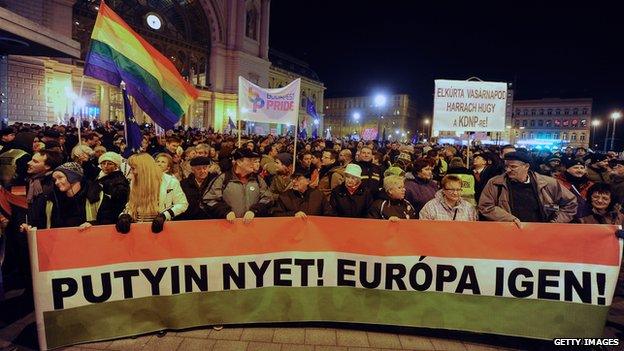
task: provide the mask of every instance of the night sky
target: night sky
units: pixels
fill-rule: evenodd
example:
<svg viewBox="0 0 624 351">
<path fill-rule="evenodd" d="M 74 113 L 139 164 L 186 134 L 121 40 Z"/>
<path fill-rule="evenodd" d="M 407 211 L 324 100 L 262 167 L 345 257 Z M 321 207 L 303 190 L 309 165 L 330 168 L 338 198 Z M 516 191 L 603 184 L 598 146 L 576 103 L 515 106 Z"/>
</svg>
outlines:
<svg viewBox="0 0 624 351">
<path fill-rule="evenodd" d="M 408 93 L 416 99 L 420 113 L 432 113 L 434 79 L 466 79 L 473 76 L 490 81 L 506 81 L 514 84 L 517 99 L 556 97 L 594 97 L 594 117 L 601 117 L 617 108 L 624 109 L 624 22 L 620 11 L 613 5 L 574 5 L 570 2 L 555 4 L 501 1 L 484 4 L 480 1 L 451 2 L 431 1 L 360 1 L 343 0 L 314 1 L 271 0 L 270 46 L 309 63 L 326 86 L 326 97 L 371 95 L 379 91 L 389 93 Z"/>
</svg>

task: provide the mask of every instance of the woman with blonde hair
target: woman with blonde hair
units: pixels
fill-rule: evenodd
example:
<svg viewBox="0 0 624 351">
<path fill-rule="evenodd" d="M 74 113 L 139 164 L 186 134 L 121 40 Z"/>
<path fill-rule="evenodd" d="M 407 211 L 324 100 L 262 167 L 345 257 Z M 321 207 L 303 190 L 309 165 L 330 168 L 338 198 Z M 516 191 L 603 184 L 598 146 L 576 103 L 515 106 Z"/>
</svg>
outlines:
<svg viewBox="0 0 624 351">
<path fill-rule="evenodd" d="M 163 172 L 149 154 L 142 153 L 131 156 L 128 160 L 128 164 L 131 170 L 131 178 L 129 200 L 124 211 L 120 216 L 116 225 L 117 231 L 124 234 L 129 232 L 131 222 L 152 222 L 152 232 L 159 233 L 163 228 L 165 220 L 171 220 L 185 211 L 188 206 L 188 202 L 176 178 Z"/>
</svg>

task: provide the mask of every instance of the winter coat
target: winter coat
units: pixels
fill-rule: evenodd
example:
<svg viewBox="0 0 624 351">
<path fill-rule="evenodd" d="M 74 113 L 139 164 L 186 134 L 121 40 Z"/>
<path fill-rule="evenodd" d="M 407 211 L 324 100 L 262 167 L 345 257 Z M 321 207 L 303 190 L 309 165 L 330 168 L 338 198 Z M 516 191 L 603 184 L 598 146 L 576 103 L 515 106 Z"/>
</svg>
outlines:
<svg viewBox="0 0 624 351">
<path fill-rule="evenodd" d="M 249 175 L 247 182 L 243 183 L 236 175 L 232 169 L 217 177 L 209 187 L 209 190 L 204 194 L 202 203 L 208 214 L 214 218 L 225 218 L 227 214 L 231 211 L 235 213 L 237 218 L 242 218 L 247 211 L 252 211 L 257 216 L 268 216 L 273 203 L 273 197 L 264 180 L 254 174 Z"/>
<path fill-rule="evenodd" d="M 416 177 L 411 173 L 406 173 L 405 180 L 405 186 L 406 192 L 405 199 L 413 205 L 417 215 L 427 202 L 434 198 L 435 195 L 438 190 L 438 184 L 432 180 L 427 181 L 420 178 Z"/>
<path fill-rule="evenodd" d="M 368 188 L 361 185 L 358 188 L 353 194 L 350 194 L 344 183 L 332 190 L 330 200 L 332 215 L 340 217 L 365 218 L 368 216 L 368 212 L 374 200 L 373 196 Z"/>
<path fill-rule="evenodd" d="M 180 185 L 180 182 L 173 176 L 163 173 L 159 194 L 159 211 L 165 215 L 166 220 L 170 220 L 186 211 L 189 205 L 185 195 Z M 128 213 L 128 206 L 127 204 L 124 213 Z M 130 187 L 132 189 L 132 183 Z"/>
<path fill-rule="evenodd" d="M 90 183 L 87 195 L 89 201 L 96 206 L 97 215 L 94 223 L 99 225 L 116 223 L 119 216 L 123 211 L 128 201 L 130 186 L 128 181 L 121 171 L 115 171 L 100 178 L 95 181 Z"/>
<path fill-rule="evenodd" d="M 342 166 L 334 164 L 329 166 L 323 166 L 319 173 L 319 180 L 317 189 L 321 191 L 326 197 L 330 196 L 333 189 L 334 189 L 341 184 L 340 179 L 345 178 L 340 173 Z M 341 171 L 344 172 L 344 169 Z"/>
<path fill-rule="evenodd" d="M 450 206 L 444 199 L 442 190 L 439 190 L 435 195 L 434 199 L 428 201 L 419 213 L 419 218 L 423 220 L 436 220 L 459 221 L 478 221 L 478 213 L 474 205 L 473 205 L 461 197 L 458 206 Z"/>
<path fill-rule="evenodd" d="M 592 181 L 595 182 L 604 182 L 609 183 L 611 180 L 611 175 L 609 170 L 607 169 L 593 168 L 592 166 L 588 166 L 587 169 L 587 178 Z"/>
<path fill-rule="evenodd" d="M 569 223 L 575 217 L 577 210 L 577 204 L 575 195 L 557 182 L 554 178 L 535 173 L 530 171 L 529 176 L 537 191 L 539 204 L 544 217 L 547 221 L 557 223 Z M 491 221 L 511 222 L 518 218 L 513 215 L 513 211 L 510 204 L 509 191 L 507 183 L 508 179 L 507 175 L 499 175 L 489 180 L 482 192 L 478 207 L 481 214 L 486 218 Z"/>
<path fill-rule="evenodd" d="M 176 218 L 176 220 L 185 220 L 204 219 L 209 218 L 207 213 L 201 207 L 203 197 L 205 192 L 206 192 L 211 181 L 216 178 L 216 174 L 210 173 L 199 186 L 197 183 L 194 174 L 190 174 L 187 178 L 181 181 L 180 185 L 188 201 L 189 205 L 186 211 Z"/>
<path fill-rule="evenodd" d="M 588 190 L 594 183 L 585 177 L 586 181 L 577 186 L 571 183 L 566 176 L 567 172 L 563 172 L 558 174 L 554 177 L 559 183 L 575 195 L 577 200 L 577 211 L 576 218 L 578 219 L 586 216 L 592 213 L 590 201 L 588 201 L 587 196 Z"/>
<path fill-rule="evenodd" d="M 611 183 L 613 191 L 617 197 L 620 204 L 624 204 L 624 176 L 620 176 L 613 174 L 611 176 Z"/>
<path fill-rule="evenodd" d="M 329 200 L 319 190 L 308 188 L 303 194 L 298 191 L 291 188 L 279 195 L 273 213 L 274 216 L 292 216 L 299 211 L 303 212 L 307 215 L 322 216 L 331 214 L 331 210 Z"/>
<path fill-rule="evenodd" d="M 405 199 L 396 200 L 398 199 L 377 199 L 372 205 L 369 211 L 368 216 L 369 218 L 388 219 L 393 216 L 403 219 L 414 219 L 419 218 L 414 207 Z"/>
<path fill-rule="evenodd" d="M 383 175 L 384 171 L 382 167 L 371 162 L 360 161 L 356 163 L 361 167 L 362 171 L 361 178 L 362 184 L 369 189 L 374 196 L 377 196 L 378 192 L 379 192 L 383 185 Z"/>
<path fill-rule="evenodd" d="M 580 222 L 584 224 L 606 224 L 619 225 L 624 226 L 624 214 L 620 212 L 616 211 L 612 211 L 607 213 L 603 215 L 597 213 L 592 210 L 592 213 L 580 219 Z"/>
</svg>

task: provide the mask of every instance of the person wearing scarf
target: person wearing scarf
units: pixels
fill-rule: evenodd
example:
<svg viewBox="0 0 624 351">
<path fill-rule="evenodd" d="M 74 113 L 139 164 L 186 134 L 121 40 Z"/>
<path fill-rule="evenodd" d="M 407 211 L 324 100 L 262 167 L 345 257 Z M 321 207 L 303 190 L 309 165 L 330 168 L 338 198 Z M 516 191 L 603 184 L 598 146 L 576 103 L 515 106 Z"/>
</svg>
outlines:
<svg viewBox="0 0 624 351">
<path fill-rule="evenodd" d="M 569 190 L 576 196 L 578 205 L 577 212 L 575 218 L 577 221 L 581 218 L 591 213 L 591 206 L 588 201 L 587 194 L 588 196 L 588 189 L 594 184 L 587 176 L 587 169 L 583 161 L 578 159 L 567 159 L 564 164 L 566 171 L 559 174 L 555 177 L 562 186 Z"/>
<path fill-rule="evenodd" d="M 369 210 L 374 201 L 374 197 L 369 188 L 363 186 L 362 179 L 362 170 L 360 166 L 356 164 L 350 164 L 345 168 L 344 175 L 345 179 L 344 183 L 332 190 L 330 198 L 331 215 L 340 217 L 363 218 L 367 218 Z"/>
</svg>

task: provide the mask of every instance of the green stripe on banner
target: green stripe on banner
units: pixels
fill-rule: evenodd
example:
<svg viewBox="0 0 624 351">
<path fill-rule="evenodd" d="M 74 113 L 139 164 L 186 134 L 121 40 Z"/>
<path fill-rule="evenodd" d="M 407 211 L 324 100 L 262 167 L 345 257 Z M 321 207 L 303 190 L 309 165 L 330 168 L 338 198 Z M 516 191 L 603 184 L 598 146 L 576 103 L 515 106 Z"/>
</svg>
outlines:
<svg viewBox="0 0 624 351">
<path fill-rule="evenodd" d="M 145 83 L 145 86 L 158 96 L 162 96 L 165 107 L 177 116 L 180 116 L 185 113 L 180 104 L 163 89 L 162 88 L 157 78 L 155 77 L 136 63 L 106 44 L 96 40 L 91 40 L 91 49 L 92 51 L 109 58 L 115 62 L 119 68 L 131 74 Z"/>
<path fill-rule="evenodd" d="M 64 310 L 45 312 L 44 317 L 48 347 L 52 348 L 84 342 L 123 337 L 160 330 L 164 328 L 181 329 L 199 326 L 262 322 L 327 321 L 438 328 L 547 339 L 558 337 L 601 337 L 609 307 L 554 301 L 466 295 L 448 293 L 371 290 L 340 287 L 267 287 L 258 289 L 195 293 L 170 296 L 156 296 L 97 304 Z"/>
</svg>

